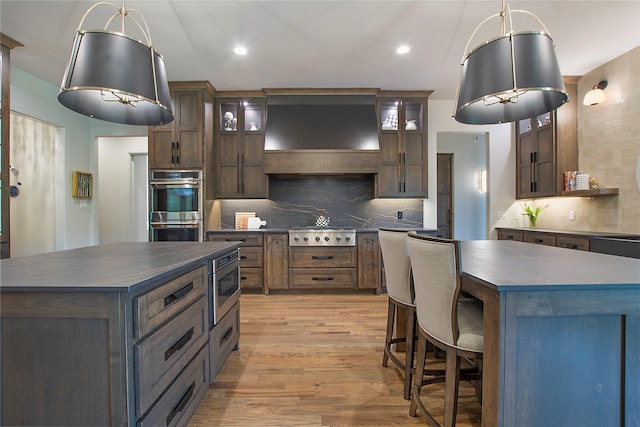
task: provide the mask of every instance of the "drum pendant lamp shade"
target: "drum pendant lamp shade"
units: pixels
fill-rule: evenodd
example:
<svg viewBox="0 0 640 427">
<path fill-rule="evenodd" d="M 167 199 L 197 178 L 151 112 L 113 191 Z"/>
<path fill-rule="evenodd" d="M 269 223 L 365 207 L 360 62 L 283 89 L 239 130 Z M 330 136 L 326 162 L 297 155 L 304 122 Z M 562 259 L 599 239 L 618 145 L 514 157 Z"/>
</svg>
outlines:
<svg viewBox="0 0 640 427">
<path fill-rule="evenodd" d="M 152 47 L 120 33 L 103 30 L 79 30 L 75 36 L 70 60 L 65 73 L 58 96 L 59 102 L 70 109 L 90 117 L 116 123 L 147 126 L 170 123 L 174 118 L 171 108 L 171 101 L 164 60 Z"/>
<path fill-rule="evenodd" d="M 512 122 L 536 116 L 553 110 L 564 104 L 568 99 L 551 37 L 544 32 L 525 32 L 515 33 L 511 31 L 481 45 L 469 53 L 464 59 L 462 63 L 454 116 L 457 121 L 468 124 L 494 124 Z M 502 12 L 503 20 L 505 15 L 512 11 Z"/>
</svg>

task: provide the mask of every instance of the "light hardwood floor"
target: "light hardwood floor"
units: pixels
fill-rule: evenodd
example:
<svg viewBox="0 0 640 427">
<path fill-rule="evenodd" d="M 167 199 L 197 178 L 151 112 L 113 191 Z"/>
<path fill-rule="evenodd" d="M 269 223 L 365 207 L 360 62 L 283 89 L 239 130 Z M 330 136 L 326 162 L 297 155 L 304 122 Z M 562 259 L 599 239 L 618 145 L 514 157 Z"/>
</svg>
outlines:
<svg viewBox="0 0 640 427">
<path fill-rule="evenodd" d="M 426 425 L 425 418 L 408 416 L 409 402 L 402 398 L 402 372 L 391 363 L 386 369 L 381 365 L 387 309 L 387 295 L 250 295 L 242 295 L 240 313 L 240 350 L 232 353 L 191 420 L 190 426 L 349 426 Z M 458 410 L 458 426 L 480 426 L 480 406 L 470 385 L 462 382 Z M 437 420 L 442 423 L 442 394 L 440 385 L 433 385 L 427 390 L 433 398 L 428 404 Z"/>
</svg>

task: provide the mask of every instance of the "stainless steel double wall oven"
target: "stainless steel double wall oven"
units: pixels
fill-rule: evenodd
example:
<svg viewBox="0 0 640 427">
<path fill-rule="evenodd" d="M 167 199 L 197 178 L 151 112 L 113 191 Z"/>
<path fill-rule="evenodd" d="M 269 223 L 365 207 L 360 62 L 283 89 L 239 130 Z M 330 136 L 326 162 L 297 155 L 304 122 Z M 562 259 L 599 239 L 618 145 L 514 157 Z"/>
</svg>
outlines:
<svg viewBox="0 0 640 427">
<path fill-rule="evenodd" d="M 203 215 L 202 170 L 152 170 L 149 177 L 150 241 L 203 241 Z"/>
</svg>

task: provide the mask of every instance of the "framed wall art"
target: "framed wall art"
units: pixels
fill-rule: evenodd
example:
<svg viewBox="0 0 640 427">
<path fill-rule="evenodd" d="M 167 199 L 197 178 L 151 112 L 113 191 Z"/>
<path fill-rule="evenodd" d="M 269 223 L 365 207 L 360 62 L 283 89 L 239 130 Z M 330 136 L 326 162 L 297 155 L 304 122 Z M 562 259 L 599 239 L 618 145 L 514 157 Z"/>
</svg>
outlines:
<svg viewBox="0 0 640 427">
<path fill-rule="evenodd" d="M 72 196 L 76 198 L 90 199 L 92 196 L 92 174 L 87 172 L 73 171 L 72 178 Z"/>
</svg>

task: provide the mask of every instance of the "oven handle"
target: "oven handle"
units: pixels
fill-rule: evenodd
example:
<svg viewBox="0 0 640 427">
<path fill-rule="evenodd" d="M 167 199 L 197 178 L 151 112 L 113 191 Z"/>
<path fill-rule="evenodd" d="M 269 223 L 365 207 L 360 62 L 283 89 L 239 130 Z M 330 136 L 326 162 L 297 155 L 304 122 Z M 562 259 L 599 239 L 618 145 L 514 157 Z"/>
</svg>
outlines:
<svg viewBox="0 0 640 427">
<path fill-rule="evenodd" d="M 170 222 L 172 223 L 164 222 L 151 222 L 150 224 L 152 228 L 199 228 L 199 221 L 193 221 L 195 222 L 182 223 L 178 223 Z"/>
<path fill-rule="evenodd" d="M 150 186 L 154 189 L 179 188 L 193 188 L 197 189 L 200 187 L 200 183 L 196 181 L 191 181 L 189 182 L 176 182 L 172 183 L 162 182 L 150 182 Z"/>
</svg>

